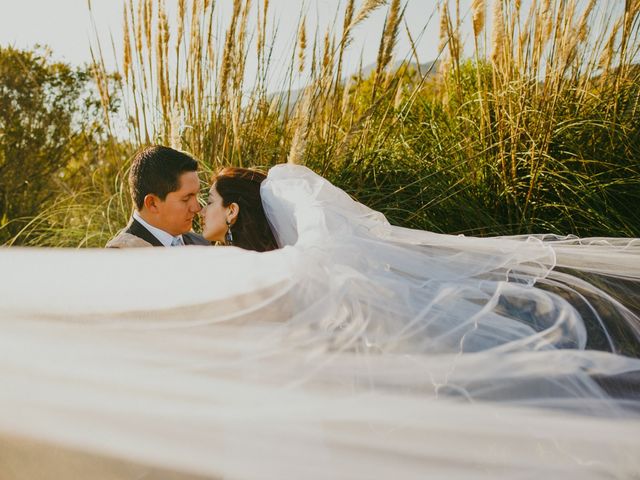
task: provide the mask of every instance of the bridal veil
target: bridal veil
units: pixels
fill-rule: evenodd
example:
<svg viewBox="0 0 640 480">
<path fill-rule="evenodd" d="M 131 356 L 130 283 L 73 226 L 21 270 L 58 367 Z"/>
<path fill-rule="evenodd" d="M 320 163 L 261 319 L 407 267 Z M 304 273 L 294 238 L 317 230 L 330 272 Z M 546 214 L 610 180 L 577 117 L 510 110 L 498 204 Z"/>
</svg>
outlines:
<svg viewBox="0 0 640 480">
<path fill-rule="evenodd" d="M 173 478 L 536 478 L 630 478 L 640 469 L 640 239 L 564 238 L 543 235 L 484 239 L 411 230 L 390 225 L 381 213 L 371 210 L 304 166 L 283 165 L 272 168 L 261 190 L 264 207 L 281 248 L 266 254 L 228 248 L 94 250 L 0 249 L 0 470 L 13 478 L 88 476 L 95 478 L 140 478 L 146 475 Z"/>
</svg>

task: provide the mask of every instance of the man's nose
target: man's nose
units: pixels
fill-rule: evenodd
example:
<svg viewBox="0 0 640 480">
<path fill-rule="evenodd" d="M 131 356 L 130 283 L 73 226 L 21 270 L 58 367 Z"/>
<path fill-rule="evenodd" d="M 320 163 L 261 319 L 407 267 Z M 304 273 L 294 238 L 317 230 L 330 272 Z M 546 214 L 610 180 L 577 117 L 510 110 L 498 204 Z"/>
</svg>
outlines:
<svg viewBox="0 0 640 480">
<path fill-rule="evenodd" d="M 195 213 L 199 213 L 202 209 L 202 207 L 198 201 L 197 200 L 193 203 L 192 208 L 192 212 Z"/>
</svg>

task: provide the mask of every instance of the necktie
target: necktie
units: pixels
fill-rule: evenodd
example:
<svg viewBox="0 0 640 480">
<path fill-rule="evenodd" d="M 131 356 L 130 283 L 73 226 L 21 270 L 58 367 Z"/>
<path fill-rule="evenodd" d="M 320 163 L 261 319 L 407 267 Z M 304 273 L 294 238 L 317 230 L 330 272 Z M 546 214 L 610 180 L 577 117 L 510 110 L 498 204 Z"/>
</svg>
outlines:
<svg viewBox="0 0 640 480">
<path fill-rule="evenodd" d="M 179 235 L 178 237 L 174 237 L 171 243 L 172 248 L 173 247 L 178 246 L 182 246 L 183 244 L 182 238 Z"/>
</svg>

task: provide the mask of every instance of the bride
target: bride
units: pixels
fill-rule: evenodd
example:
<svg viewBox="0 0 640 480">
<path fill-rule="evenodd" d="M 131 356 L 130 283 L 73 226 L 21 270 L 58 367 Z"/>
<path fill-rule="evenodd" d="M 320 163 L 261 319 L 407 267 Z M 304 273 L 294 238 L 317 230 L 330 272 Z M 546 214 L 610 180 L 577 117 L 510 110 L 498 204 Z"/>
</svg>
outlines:
<svg viewBox="0 0 640 480">
<path fill-rule="evenodd" d="M 391 226 L 383 215 L 360 204 L 305 166 L 279 165 L 265 176 L 249 170 L 225 170 L 215 179 L 204 214 L 204 237 L 234 245 L 226 248 L 140 249 L 125 251 L 1 250 L 0 361 L 0 468 L 16 479 L 76 474 L 90 477 L 203 476 L 210 478 L 454 478 L 630 478 L 640 470 L 640 245 L 639 239 L 580 239 L 539 235 L 485 239 L 437 234 Z M 40 452 L 38 465 L 28 460 Z"/>
</svg>

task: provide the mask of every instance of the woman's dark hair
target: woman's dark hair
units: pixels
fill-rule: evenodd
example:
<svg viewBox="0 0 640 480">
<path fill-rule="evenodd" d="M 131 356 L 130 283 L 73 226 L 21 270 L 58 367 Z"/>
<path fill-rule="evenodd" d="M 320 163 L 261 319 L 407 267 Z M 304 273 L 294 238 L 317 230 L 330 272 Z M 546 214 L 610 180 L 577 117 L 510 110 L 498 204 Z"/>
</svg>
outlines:
<svg viewBox="0 0 640 480">
<path fill-rule="evenodd" d="M 129 175 L 129 185 L 132 198 L 138 210 L 142 210 L 146 194 L 155 194 L 163 201 L 169 193 L 180 189 L 179 178 L 184 172 L 197 172 L 198 165 L 197 161 L 186 153 L 163 146 L 158 145 L 145 148 L 137 152 L 134 157 Z"/>
<path fill-rule="evenodd" d="M 228 167 L 219 171 L 213 180 L 217 192 L 222 198 L 224 207 L 236 202 L 240 208 L 235 222 L 232 227 L 233 245 L 246 249 L 260 251 L 260 252 L 273 250 L 278 248 L 275 238 L 266 218 L 260 195 L 260 188 L 262 181 L 266 179 L 266 175 L 260 171 L 235 167 Z"/>
</svg>

